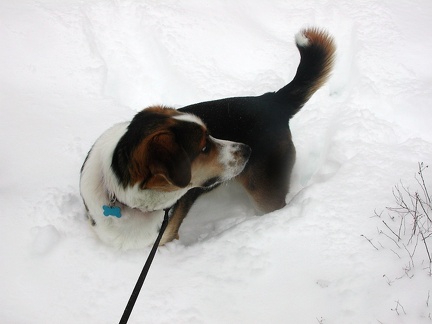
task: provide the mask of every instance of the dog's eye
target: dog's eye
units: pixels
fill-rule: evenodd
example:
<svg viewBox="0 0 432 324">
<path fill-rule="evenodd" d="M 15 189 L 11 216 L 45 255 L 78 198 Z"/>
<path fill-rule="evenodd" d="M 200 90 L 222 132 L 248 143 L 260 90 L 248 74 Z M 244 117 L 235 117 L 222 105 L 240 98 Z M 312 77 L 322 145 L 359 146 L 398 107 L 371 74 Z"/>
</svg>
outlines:
<svg viewBox="0 0 432 324">
<path fill-rule="evenodd" d="M 201 150 L 201 153 L 206 154 L 210 152 L 211 148 L 211 144 L 207 138 L 205 145 Z"/>
<path fill-rule="evenodd" d="M 201 152 L 205 154 L 209 153 L 211 148 L 209 144 L 207 144 L 202 148 Z"/>
</svg>

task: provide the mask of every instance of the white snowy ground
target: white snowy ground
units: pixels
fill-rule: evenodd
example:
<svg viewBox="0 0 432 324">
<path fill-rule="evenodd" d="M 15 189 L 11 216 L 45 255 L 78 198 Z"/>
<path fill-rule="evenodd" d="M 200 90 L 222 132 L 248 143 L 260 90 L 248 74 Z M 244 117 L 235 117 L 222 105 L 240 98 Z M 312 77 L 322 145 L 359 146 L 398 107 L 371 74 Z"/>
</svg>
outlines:
<svg viewBox="0 0 432 324">
<path fill-rule="evenodd" d="M 181 229 L 181 239 L 160 248 L 129 323 L 430 323 L 432 319 L 432 279 L 428 274 L 428 259 L 422 240 L 417 246 L 397 247 L 381 221 L 397 227 L 400 222 L 384 208 L 396 205 L 391 189 L 401 181 L 415 191 L 418 162 L 432 163 L 432 1 L 419 1 L 321 1 L 303 0 L 281 1 L 201 1 L 3 0 L 0 4 L 0 218 L 0 323 L 113 323 L 118 322 L 149 250 L 116 252 L 100 243 L 87 226 L 78 190 L 79 171 L 86 154 L 99 134 L 116 122 L 130 119 L 138 110 L 155 103 L 178 107 L 205 100 L 242 95 L 257 95 L 278 89 L 291 80 L 300 58 L 294 44 L 294 34 L 304 26 L 321 26 L 334 35 L 338 46 L 338 61 L 332 78 L 292 120 L 291 127 L 298 154 L 292 189 L 284 209 L 258 217 L 240 188 L 228 184 L 197 202 Z M 432 179 L 430 168 L 423 172 L 430 186 Z M 381 219 L 373 215 L 383 212 Z M 427 241 L 432 248 L 432 236 Z"/>
</svg>

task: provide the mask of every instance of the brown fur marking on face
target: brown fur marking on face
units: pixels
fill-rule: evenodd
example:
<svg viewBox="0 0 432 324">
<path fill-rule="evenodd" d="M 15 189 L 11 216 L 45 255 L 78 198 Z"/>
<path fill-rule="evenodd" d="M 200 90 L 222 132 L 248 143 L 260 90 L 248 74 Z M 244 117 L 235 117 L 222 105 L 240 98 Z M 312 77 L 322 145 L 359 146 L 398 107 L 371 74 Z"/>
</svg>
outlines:
<svg viewBox="0 0 432 324">
<path fill-rule="evenodd" d="M 167 184 L 182 188 L 186 187 L 190 183 L 191 177 L 191 164 L 190 159 L 184 149 L 176 140 L 174 134 L 170 133 L 162 133 L 153 137 L 150 147 L 149 154 L 149 166 L 150 170 L 153 175 L 160 175 L 166 178 Z"/>
<path fill-rule="evenodd" d="M 148 153 L 149 139 L 143 139 L 136 149 L 132 152 L 130 164 L 129 169 L 129 173 L 131 178 L 130 181 L 132 187 L 137 183 L 141 183 L 141 188 L 145 184 L 150 176 L 150 171 L 148 165 Z"/>
<path fill-rule="evenodd" d="M 202 185 L 206 181 L 212 178 L 217 177 L 224 172 L 224 166 L 220 163 L 219 158 L 220 150 L 219 146 L 210 140 L 206 139 L 207 143 L 206 145 L 210 145 L 212 147 L 208 153 L 202 153 L 197 156 L 192 163 L 192 178 L 191 182 L 195 185 Z"/>
</svg>

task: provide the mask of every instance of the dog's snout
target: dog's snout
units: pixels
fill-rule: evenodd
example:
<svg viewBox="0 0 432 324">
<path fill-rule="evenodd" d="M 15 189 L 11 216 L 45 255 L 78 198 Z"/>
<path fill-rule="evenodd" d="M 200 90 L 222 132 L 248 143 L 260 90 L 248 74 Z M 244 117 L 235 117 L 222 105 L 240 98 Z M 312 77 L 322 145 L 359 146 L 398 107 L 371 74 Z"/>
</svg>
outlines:
<svg viewBox="0 0 432 324">
<path fill-rule="evenodd" d="M 250 157 L 252 151 L 250 147 L 249 146 L 245 144 L 239 143 L 238 146 L 239 146 L 238 151 L 239 149 L 239 153 L 244 160 L 247 161 Z"/>
<path fill-rule="evenodd" d="M 243 165 L 247 163 L 250 157 L 252 151 L 250 147 L 248 145 L 241 143 L 235 142 L 230 144 L 230 149 L 232 157 L 236 162 L 237 163 L 243 164 Z"/>
</svg>

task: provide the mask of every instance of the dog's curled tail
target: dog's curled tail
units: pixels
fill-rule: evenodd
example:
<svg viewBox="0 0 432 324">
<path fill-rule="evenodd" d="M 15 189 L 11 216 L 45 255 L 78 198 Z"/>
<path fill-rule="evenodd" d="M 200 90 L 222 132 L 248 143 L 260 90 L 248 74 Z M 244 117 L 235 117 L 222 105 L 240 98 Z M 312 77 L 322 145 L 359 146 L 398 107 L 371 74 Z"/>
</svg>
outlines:
<svg viewBox="0 0 432 324">
<path fill-rule="evenodd" d="M 297 113 L 310 98 L 325 82 L 328 78 L 332 69 L 335 53 L 335 45 L 332 37 L 326 32 L 317 28 L 306 28 L 298 33 L 295 38 L 297 47 L 300 53 L 301 59 L 294 79 L 287 85 L 275 93 L 277 100 L 288 105 L 290 110 L 290 117 Z"/>
</svg>

